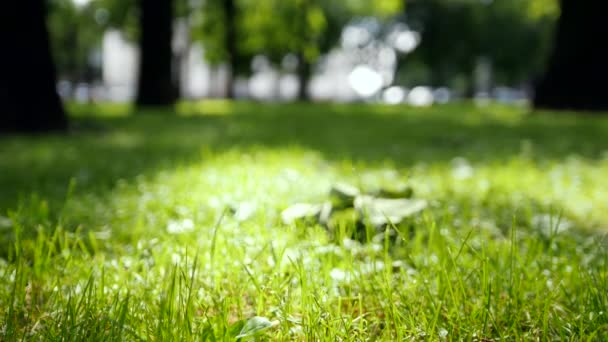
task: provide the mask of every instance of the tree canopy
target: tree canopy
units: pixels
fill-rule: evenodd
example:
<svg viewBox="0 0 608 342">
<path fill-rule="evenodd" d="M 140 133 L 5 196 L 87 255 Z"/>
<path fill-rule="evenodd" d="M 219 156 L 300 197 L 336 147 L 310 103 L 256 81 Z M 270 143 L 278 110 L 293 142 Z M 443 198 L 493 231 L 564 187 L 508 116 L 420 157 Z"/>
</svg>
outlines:
<svg viewBox="0 0 608 342">
<path fill-rule="evenodd" d="M 286 55 L 292 54 L 311 64 L 339 44 L 342 30 L 355 17 L 375 17 L 385 23 L 403 21 L 412 29 L 420 33 L 421 42 L 415 51 L 401 60 L 401 76 L 396 79 L 405 84 L 425 83 L 432 85 L 456 86 L 471 83 L 471 75 L 477 61 L 481 56 L 491 61 L 494 73 L 494 81 L 503 84 L 518 85 L 529 81 L 543 70 L 551 44 L 554 24 L 559 16 L 560 9 L 558 0 L 385 0 L 381 1 L 361 0 L 233 0 L 236 15 L 227 23 L 223 0 L 175 0 L 174 5 L 174 17 L 183 19 L 190 29 L 189 40 L 203 44 L 205 61 L 215 65 L 227 62 L 229 53 L 226 42 L 227 28 L 231 26 L 235 36 L 231 64 L 236 74 L 247 74 L 251 72 L 251 61 L 255 55 L 264 55 L 278 67 Z M 99 47 L 103 30 L 111 27 L 120 29 L 134 42 L 139 35 L 137 0 L 93 0 L 84 6 L 76 6 L 72 0 L 52 0 L 49 21 L 55 57 L 61 75 L 81 75 L 86 71 L 93 51 Z"/>
</svg>

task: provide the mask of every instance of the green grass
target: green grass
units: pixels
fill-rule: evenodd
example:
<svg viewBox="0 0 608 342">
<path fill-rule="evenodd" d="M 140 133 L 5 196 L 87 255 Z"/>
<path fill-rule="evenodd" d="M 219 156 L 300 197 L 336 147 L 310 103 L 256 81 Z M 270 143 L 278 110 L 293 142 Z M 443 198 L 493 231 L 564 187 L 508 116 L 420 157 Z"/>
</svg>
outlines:
<svg viewBox="0 0 608 342">
<path fill-rule="evenodd" d="M 71 106 L 75 128 L 68 136 L 0 137 L 0 340 L 89 341 L 234 340 L 250 317 L 263 315 L 274 324 L 251 338 L 262 340 L 321 340 L 325 341 L 394 340 L 603 340 L 608 337 L 608 238 L 608 117 L 544 113 L 529 115 L 525 109 L 494 106 L 481 108 L 460 104 L 423 109 L 357 105 L 267 105 L 252 103 L 207 102 L 181 104 L 173 116 L 169 110 L 132 115 L 128 106 Z M 430 207 L 396 228 L 398 235 L 359 242 L 353 239 L 354 224 L 346 217 L 332 231 L 304 222 L 284 226 L 279 213 L 293 203 L 325 201 L 330 185 L 336 182 L 347 182 L 368 190 L 396 184 L 411 184 L 416 197 L 429 200 Z M 233 210 L 246 205 L 255 210 L 251 217 L 240 221 Z"/>
</svg>

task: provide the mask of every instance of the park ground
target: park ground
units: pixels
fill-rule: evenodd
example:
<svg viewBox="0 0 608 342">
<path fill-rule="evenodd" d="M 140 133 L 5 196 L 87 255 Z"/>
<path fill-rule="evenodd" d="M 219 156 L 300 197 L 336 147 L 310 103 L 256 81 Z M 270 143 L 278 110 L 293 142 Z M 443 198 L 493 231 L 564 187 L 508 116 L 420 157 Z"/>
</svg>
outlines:
<svg viewBox="0 0 608 342">
<path fill-rule="evenodd" d="M 525 107 L 450 105 L 421 108 L 397 106 L 298 104 L 209 101 L 179 104 L 175 109 L 137 112 L 124 105 L 70 105 L 73 127 L 68 135 L 2 137 L 0 141 L 0 340 L 121 340 L 138 341 L 246 339 L 348 341 L 373 340 L 602 340 L 608 336 L 608 116 L 565 113 L 530 113 Z M 427 208 L 395 227 L 397 233 L 355 239 L 356 227 L 348 211 L 329 229 L 310 220 L 284 224 L 279 213 L 295 203 L 326 202 L 332 184 L 347 183 L 366 191 L 405 185 L 413 188 L 413 197 L 427 201 Z"/>
</svg>

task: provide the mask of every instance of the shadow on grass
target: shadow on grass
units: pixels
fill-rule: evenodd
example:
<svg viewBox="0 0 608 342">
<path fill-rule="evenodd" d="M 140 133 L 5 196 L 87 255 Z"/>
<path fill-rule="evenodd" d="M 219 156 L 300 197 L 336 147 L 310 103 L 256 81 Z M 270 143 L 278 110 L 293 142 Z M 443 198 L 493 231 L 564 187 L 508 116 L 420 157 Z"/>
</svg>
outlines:
<svg viewBox="0 0 608 342">
<path fill-rule="evenodd" d="M 488 163 L 506 161 L 520 155 L 538 161 L 561 160 L 573 155 L 593 160 L 602 158 L 608 150 L 608 119 L 557 115 L 526 116 L 517 110 L 500 108 L 476 109 L 472 106 L 458 105 L 423 109 L 343 105 L 264 105 L 252 103 L 235 104 L 186 106 L 180 110 L 187 115 L 176 116 L 166 112 L 127 116 L 89 118 L 77 113 L 74 122 L 79 129 L 67 136 L 35 137 L 3 137 L 0 146 L 0 208 L 4 210 L 14 206 L 21 196 L 36 192 L 43 198 L 58 199 L 65 195 L 71 177 L 76 179 L 79 191 L 94 191 L 112 186 L 118 179 L 125 179 L 201 160 L 201 151 L 207 149 L 220 152 L 230 149 L 300 147 L 317 151 L 330 161 L 351 160 L 357 163 L 370 164 L 388 162 L 397 167 L 410 167 L 417 163 L 445 163 L 460 155 L 473 163 Z M 198 115 L 199 110 L 210 115 Z"/>
<path fill-rule="evenodd" d="M 366 165 L 386 163 L 402 169 L 419 163 L 446 164 L 459 155 L 474 163 L 503 162 L 521 156 L 540 162 L 559 160 L 575 155 L 594 161 L 604 157 L 608 147 L 608 118 L 542 114 L 530 116 L 520 109 L 497 107 L 478 108 L 468 105 L 441 106 L 425 109 L 361 105 L 297 104 L 269 105 L 240 102 L 234 103 L 210 102 L 201 104 L 187 104 L 179 107 L 179 117 L 170 111 L 148 112 L 137 115 L 107 115 L 112 111 L 101 108 L 77 108 L 74 112 L 75 131 L 66 136 L 34 137 L 0 137 L 0 215 L 4 215 L 34 194 L 40 199 L 48 199 L 51 213 L 62 205 L 71 179 L 76 181 L 75 194 L 106 193 L 121 179 L 128 181 L 140 175 L 152 175 L 161 170 L 172 170 L 177 166 L 202 161 L 202 151 L 222 152 L 233 149 L 246 151 L 251 148 L 279 148 L 294 146 L 317 151 L 329 161 L 351 160 Z M 98 112 L 91 116 L 85 113 Z"/>
</svg>

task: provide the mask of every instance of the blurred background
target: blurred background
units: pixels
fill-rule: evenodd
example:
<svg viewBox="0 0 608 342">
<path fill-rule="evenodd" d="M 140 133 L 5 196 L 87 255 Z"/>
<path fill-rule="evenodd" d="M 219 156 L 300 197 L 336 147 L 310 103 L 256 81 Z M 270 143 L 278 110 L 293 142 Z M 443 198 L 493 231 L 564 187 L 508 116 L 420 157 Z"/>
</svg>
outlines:
<svg viewBox="0 0 608 342">
<path fill-rule="evenodd" d="M 530 98 L 534 83 L 546 67 L 560 10 L 557 0 L 208 0 L 139 1 L 133 0 L 48 0 L 47 21 L 53 58 L 56 66 L 58 92 L 63 99 L 80 102 L 123 102 L 136 100 L 142 52 L 162 59 L 162 39 L 170 33 L 170 82 L 174 98 L 187 99 L 216 98 L 253 99 L 263 101 L 296 101 L 367 102 L 421 106 L 473 98 L 479 103 L 491 100 L 508 103 L 525 103 Z M 145 10 L 153 23 L 147 27 L 148 40 L 141 36 L 146 20 L 140 17 Z"/>
</svg>

